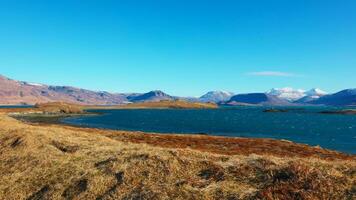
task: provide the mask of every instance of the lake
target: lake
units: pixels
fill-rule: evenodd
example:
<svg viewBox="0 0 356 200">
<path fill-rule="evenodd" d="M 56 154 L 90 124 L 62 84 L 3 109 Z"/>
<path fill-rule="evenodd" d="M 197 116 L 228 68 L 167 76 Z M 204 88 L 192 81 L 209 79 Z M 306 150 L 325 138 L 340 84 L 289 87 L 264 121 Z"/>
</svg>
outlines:
<svg viewBox="0 0 356 200">
<path fill-rule="evenodd" d="M 323 107 L 301 107 L 283 108 L 286 109 L 291 109 L 287 112 L 275 113 L 267 113 L 262 111 L 266 109 L 265 107 L 225 107 L 217 109 L 134 109 L 110 110 L 93 110 L 92 112 L 103 113 L 101 115 L 67 118 L 62 121 L 66 123 L 89 127 L 101 128 L 119 130 L 139 131 L 163 133 L 193 133 L 235 137 L 269 138 L 280 139 L 284 139 L 300 143 L 308 144 L 313 146 L 317 145 L 326 148 L 354 154 L 356 153 L 356 115 L 323 114 L 317 113 L 326 110 L 340 109 L 341 108 Z"/>
<path fill-rule="evenodd" d="M 3 108 L 31 108 L 35 106 L 30 105 L 0 105 L 0 109 Z"/>
</svg>

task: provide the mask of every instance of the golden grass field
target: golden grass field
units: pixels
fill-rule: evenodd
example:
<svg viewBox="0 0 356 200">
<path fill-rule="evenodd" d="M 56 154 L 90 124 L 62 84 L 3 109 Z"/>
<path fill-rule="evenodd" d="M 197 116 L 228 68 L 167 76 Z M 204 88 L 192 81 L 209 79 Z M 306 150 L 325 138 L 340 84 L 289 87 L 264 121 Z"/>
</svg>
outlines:
<svg viewBox="0 0 356 200">
<path fill-rule="evenodd" d="M 0 115 L 0 199 L 8 200 L 29 199 L 137 199 L 249 199 L 356 199 L 356 156 L 344 154 L 315 147 L 284 141 L 261 139 L 229 138 L 198 135 L 194 136 L 151 134 L 146 134 L 138 132 L 114 131 L 60 125 L 25 123 L 8 116 L 8 112 L 26 112 L 39 110 L 38 109 L 2 109 Z"/>
</svg>

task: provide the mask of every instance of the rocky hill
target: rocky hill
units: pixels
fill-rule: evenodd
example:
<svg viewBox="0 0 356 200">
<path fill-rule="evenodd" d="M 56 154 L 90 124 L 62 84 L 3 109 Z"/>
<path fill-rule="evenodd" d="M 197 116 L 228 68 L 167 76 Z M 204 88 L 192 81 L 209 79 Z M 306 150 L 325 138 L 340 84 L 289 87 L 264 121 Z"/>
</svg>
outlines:
<svg viewBox="0 0 356 200">
<path fill-rule="evenodd" d="M 147 93 L 131 96 L 128 97 L 128 100 L 132 102 L 152 102 L 166 100 L 175 100 L 176 98 L 165 93 L 159 90 L 154 90 L 156 91 L 151 91 Z"/>
<path fill-rule="evenodd" d="M 129 100 L 122 94 L 114 94 L 106 92 L 99 92 L 88 90 L 67 86 L 50 86 L 42 84 L 24 82 L 20 81 L 13 80 L 6 77 L 0 75 L 0 104 L 32 104 L 48 102 L 53 102 L 60 101 L 70 103 L 79 104 L 106 105 L 117 104 L 121 104 Z"/>
</svg>

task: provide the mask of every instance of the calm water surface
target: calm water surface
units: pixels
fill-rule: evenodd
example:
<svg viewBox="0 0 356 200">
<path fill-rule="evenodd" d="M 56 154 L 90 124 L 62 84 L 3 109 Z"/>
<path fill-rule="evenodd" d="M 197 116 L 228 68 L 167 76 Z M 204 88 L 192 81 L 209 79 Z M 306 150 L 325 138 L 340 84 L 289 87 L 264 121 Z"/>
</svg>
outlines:
<svg viewBox="0 0 356 200">
<path fill-rule="evenodd" d="M 64 119 L 65 124 L 66 123 L 90 127 L 126 130 L 166 133 L 206 133 L 212 135 L 264 138 L 284 139 L 311 145 L 319 145 L 324 148 L 332 149 L 348 153 L 356 154 L 356 115 L 341 115 L 319 114 L 322 110 L 340 109 L 341 108 L 312 107 L 288 108 L 293 110 L 285 113 L 267 113 L 261 112 L 267 108 L 257 107 L 229 107 L 225 108 L 204 110 L 155 109 L 125 110 L 95 110 L 95 112 L 103 113 L 103 115 L 81 117 Z"/>
<path fill-rule="evenodd" d="M 0 105 L 0 109 L 3 108 L 31 108 L 35 106 L 30 105 Z"/>
</svg>

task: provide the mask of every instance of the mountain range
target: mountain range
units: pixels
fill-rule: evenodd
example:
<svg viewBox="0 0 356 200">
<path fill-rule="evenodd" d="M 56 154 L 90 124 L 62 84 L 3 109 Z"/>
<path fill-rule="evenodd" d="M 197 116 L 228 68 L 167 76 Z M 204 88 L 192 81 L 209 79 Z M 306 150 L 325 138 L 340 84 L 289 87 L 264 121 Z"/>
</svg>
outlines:
<svg viewBox="0 0 356 200">
<path fill-rule="evenodd" d="M 22 81 L 16 81 L 0 75 L 0 104 L 33 104 L 38 103 L 58 101 L 62 101 L 70 103 L 83 104 L 94 104 L 98 105 L 119 104 L 128 101 L 125 95 L 121 94 L 116 94 L 105 92 L 97 92 L 69 86 L 50 86 L 42 84 L 24 82 Z"/>
<path fill-rule="evenodd" d="M 37 103 L 61 101 L 70 103 L 94 105 L 113 105 L 140 102 L 146 102 L 168 100 L 182 100 L 196 102 L 211 102 L 226 105 L 289 105 L 328 105 L 335 106 L 356 105 L 356 89 L 349 89 L 343 90 L 334 94 L 328 94 L 320 89 L 316 88 L 307 91 L 299 89 L 285 88 L 274 88 L 264 93 L 232 94 L 234 93 L 223 91 L 211 91 L 199 97 L 182 97 L 172 96 L 159 90 L 156 90 L 145 93 L 113 93 L 102 91 L 94 91 L 68 86 L 56 86 L 12 80 L 4 76 L 0 75 L 0 104 L 28 104 L 32 105 Z"/>
<path fill-rule="evenodd" d="M 314 88 L 307 91 L 300 89 L 295 89 L 287 87 L 285 88 L 274 88 L 267 92 L 267 94 L 273 95 L 278 97 L 292 102 L 302 100 L 300 99 L 304 99 L 305 102 L 317 99 L 327 94 L 327 93 L 318 88 Z"/>
<path fill-rule="evenodd" d="M 301 98 L 305 96 L 305 91 L 300 89 L 295 89 L 287 87 L 285 88 L 273 88 L 265 93 L 273 96 L 277 96 L 279 98 L 284 99 L 289 101 L 293 101 Z"/>
</svg>

